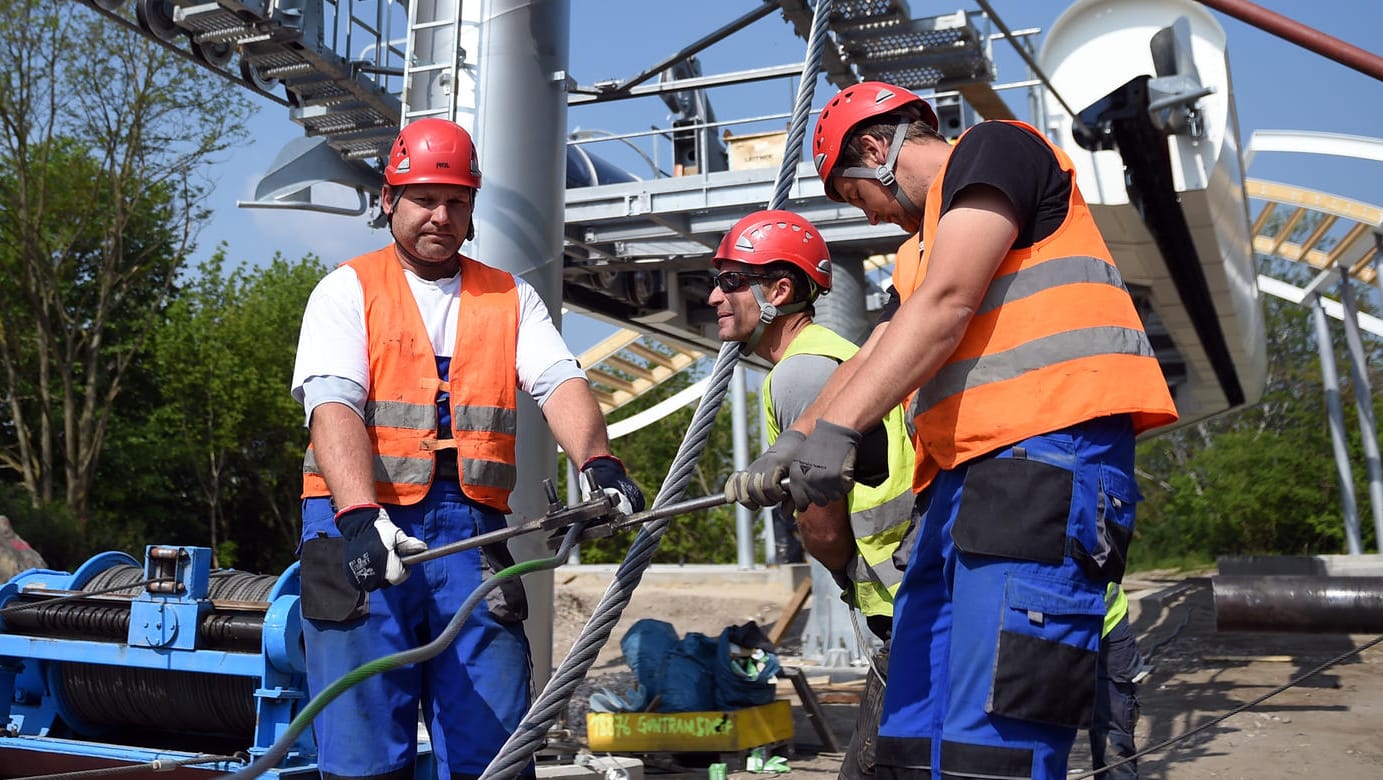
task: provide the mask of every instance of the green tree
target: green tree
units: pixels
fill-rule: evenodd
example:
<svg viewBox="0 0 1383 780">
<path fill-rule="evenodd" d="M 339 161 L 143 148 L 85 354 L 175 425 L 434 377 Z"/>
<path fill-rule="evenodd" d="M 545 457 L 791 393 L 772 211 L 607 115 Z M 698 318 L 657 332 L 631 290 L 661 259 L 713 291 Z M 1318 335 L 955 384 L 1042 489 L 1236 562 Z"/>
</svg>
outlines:
<svg viewBox="0 0 1383 780">
<path fill-rule="evenodd" d="M 0 399 L 0 466 L 14 474 L 35 507 L 62 498 L 85 535 L 97 466 L 123 382 L 161 312 L 206 213 L 202 204 L 209 188 L 199 173 L 218 153 L 243 137 L 250 104 L 239 93 L 208 82 L 209 76 L 174 53 L 103 19 L 79 4 L 21 0 L 0 0 L 0 157 L 5 173 L 0 179 Z"/>
<path fill-rule="evenodd" d="M 197 525 L 205 535 L 197 542 L 210 545 L 220 565 L 233 565 L 240 556 L 260 567 L 286 565 L 295 546 L 302 455 L 306 441 L 301 408 L 288 393 L 302 312 L 313 287 L 326 270 L 313 256 L 292 264 L 277 256 L 267 267 L 225 270 L 221 251 L 200 265 L 194 281 L 170 305 L 165 319 L 154 332 L 151 350 L 161 404 L 149 418 L 153 428 L 173 434 L 187 472 L 195 479 L 195 498 L 202 508 L 204 522 Z"/>
<path fill-rule="evenodd" d="M 1267 296 L 1264 301 L 1268 363 L 1267 381 L 1260 403 L 1150 439 L 1139 444 L 1140 481 L 1147 499 L 1139 510 L 1137 538 L 1130 553 L 1133 565 L 1143 568 L 1173 564 L 1205 564 L 1224 554 L 1306 554 L 1343 552 L 1344 540 L 1340 492 L 1327 425 L 1324 387 L 1314 329 L 1307 308 Z M 1366 479 L 1341 324 L 1332 321 L 1332 339 L 1340 371 L 1347 426 L 1361 516 L 1368 517 Z M 1263 265 L 1268 274 L 1302 286 L 1316 271 L 1303 265 L 1264 258 Z M 1361 522 L 1366 539 L 1371 537 L 1370 523 Z M 1378 387 L 1379 377 L 1373 371 L 1372 386 Z"/>
</svg>

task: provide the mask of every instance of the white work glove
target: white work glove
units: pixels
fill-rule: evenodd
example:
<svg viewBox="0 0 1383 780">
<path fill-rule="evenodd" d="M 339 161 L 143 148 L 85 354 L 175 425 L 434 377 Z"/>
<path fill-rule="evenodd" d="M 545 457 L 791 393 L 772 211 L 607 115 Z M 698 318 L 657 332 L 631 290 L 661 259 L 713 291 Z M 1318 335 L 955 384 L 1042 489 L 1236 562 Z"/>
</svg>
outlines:
<svg viewBox="0 0 1383 780">
<path fill-rule="evenodd" d="M 335 517 L 338 528 L 345 540 L 343 565 L 348 576 L 364 592 L 402 583 L 408 577 L 409 571 L 402 561 L 401 556 L 418 554 L 428 549 L 426 543 L 405 533 L 392 522 L 383 507 L 376 504 L 360 504 L 340 510 Z"/>
</svg>

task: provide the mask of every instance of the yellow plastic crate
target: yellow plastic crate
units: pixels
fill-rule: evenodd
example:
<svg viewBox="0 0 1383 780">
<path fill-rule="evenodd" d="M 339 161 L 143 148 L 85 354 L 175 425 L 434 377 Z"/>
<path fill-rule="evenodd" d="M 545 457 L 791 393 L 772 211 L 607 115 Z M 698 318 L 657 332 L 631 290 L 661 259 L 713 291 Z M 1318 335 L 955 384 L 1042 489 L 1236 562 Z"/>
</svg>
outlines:
<svg viewBox="0 0 1383 780">
<path fill-rule="evenodd" d="M 591 712 L 587 714 L 587 733 L 589 748 L 593 751 L 626 752 L 736 752 L 759 746 L 790 741 L 794 734 L 790 700 L 780 699 L 768 704 L 736 710 L 671 713 L 605 713 Z"/>
</svg>

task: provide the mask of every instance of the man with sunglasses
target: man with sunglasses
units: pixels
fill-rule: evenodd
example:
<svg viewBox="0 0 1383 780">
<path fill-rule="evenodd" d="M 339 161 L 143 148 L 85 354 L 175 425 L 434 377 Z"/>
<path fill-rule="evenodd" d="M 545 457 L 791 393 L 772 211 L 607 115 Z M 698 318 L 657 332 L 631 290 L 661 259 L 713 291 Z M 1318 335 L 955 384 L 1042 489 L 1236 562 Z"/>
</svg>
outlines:
<svg viewBox="0 0 1383 780">
<path fill-rule="evenodd" d="M 939 134 L 934 109 L 910 91 L 877 81 L 842 89 L 821 111 L 812 139 L 812 157 L 828 198 L 856 206 L 874 223 L 891 222 L 916 235 L 898 250 L 893 280 L 899 303 L 799 421 L 806 438 L 754 462 L 743 479 L 765 486 L 764 500 L 782 497 L 775 480 L 791 473 L 790 495 L 797 507 L 834 501 L 851 489 L 861 434 L 906 397 L 919 456 L 939 466 L 897 598 L 893 645 L 910 648 L 909 674 L 895 674 L 886 692 L 878 748 L 879 776 L 909 780 L 938 777 L 1063 778 L 1077 729 L 1090 721 L 1107 584 L 1121 579 L 1138 496 L 1133 470 L 1135 435 L 1175 421 L 1177 412 L 1132 300 L 1077 186 L 1072 161 L 1032 126 L 1012 121 L 982 121 L 952 144 Z"/>
<path fill-rule="evenodd" d="M 789 427 L 813 400 L 840 363 L 854 355 L 858 346 L 812 320 L 814 300 L 831 289 L 831 264 L 827 247 L 814 225 L 793 212 L 775 210 L 752 213 L 738 222 L 722 240 L 713 262 L 718 273 L 707 303 L 716 308 L 719 339 L 741 342 L 742 352 L 757 354 L 774 365 L 763 381 L 761 396 L 770 439 L 801 437 Z M 896 407 L 863 438 L 857 483 L 847 494 L 823 506 L 805 506 L 796 517 L 804 548 L 826 567 L 843 589 L 842 597 L 864 616 L 869 629 L 885 643 L 875 660 L 850 745 L 842 765 L 842 777 L 852 780 L 873 774 L 873 750 L 887 662 L 893 611 L 893 595 L 901 580 L 904 561 L 895 556 L 910 525 L 914 458 L 901 407 Z M 726 486 L 727 498 L 757 507 L 768 505 L 762 486 L 743 481 Z"/>
<path fill-rule="evenodd" d="M 642 510 L 645 499 L 610 450 L 603 416 L 580 367 L 550 320 L 545 303 L 529 284 L 458 252 L 474 232 L 473 209 L 482 180 L 475 147 L 467 130 L 441 118 L 427 118 L 404 126 L 389 153 L 380 199 L 394 242 L 346 262 L 316 286 L 304 314 L 291 392 L 306 410 L 311 442 L 305 460 L 301 566 L 303 631 L 310 689 L 317 693 L 363 663 L 437 639 L 482 580 L 515 563 L 503 541 L 423 562 L 411 576 L 401 557 L 502 529 L 516 483 L 517 392 L 535 399 L 559 445 L 627 512 Z M 522 624 L 528 614 L 523 585 L 516 579 L 504 582 L 468 615 L 458 635 L 436 657 L 361 680 L 328 705 L 314 723 L 323 779 L 411 780 L 414 775 L 420 703 L 440 777 L 456 780 L 478 777 L 518 725 L 528 705 L 531 657 Z"/>
</svg>

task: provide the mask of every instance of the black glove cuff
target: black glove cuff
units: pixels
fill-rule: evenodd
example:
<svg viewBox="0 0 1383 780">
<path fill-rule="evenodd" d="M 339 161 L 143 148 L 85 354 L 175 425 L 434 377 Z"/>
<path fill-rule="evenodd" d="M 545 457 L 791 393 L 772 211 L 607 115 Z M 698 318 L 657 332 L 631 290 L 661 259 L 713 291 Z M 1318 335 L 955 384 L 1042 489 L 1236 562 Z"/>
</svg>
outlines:
<svg viewBox="0 0 1383 780">
<path fill-rule="evenodd" d="M 581 465 L 578 471 L 584 471 L 591 467 L 598 461 L 607 460 L 612 462 L 617 465 L 619 472 L 622 474 L 626 473 L 626 468 L 620 459 L 611 454 L 604 454 L 590 457 Z"/>
<path fill-rule="evenodd" d="M 353 538 L 373 524 L 383 507 L 377 504 L 367 503 L 349 506 L 337 512 L 335 518 L 337 526 L 343 536 L 347 538 Z"/>
</svg>

